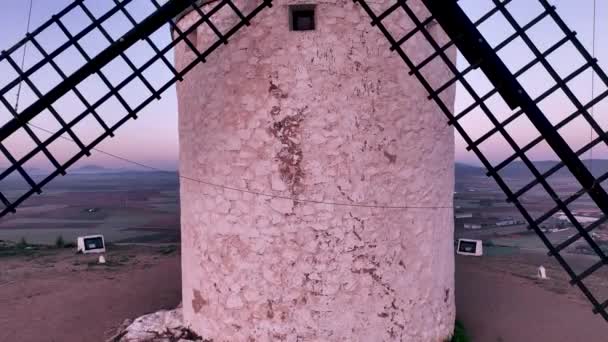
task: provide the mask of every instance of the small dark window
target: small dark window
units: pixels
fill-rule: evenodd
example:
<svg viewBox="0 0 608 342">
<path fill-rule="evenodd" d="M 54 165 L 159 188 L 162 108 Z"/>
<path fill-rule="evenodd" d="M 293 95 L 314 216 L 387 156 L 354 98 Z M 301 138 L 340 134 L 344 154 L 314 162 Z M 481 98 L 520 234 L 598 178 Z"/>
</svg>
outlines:
<svg viewBox="0 0 608 342">
<path fill-rule="evenodd" d="M 101 249 L 104 248 L 103 239 L 100 237 L 93 237 L 95 238 L 90 238 L 84 239 L 85 250 Z"/>
<path fill-rule="evenodd" d="M 289 7 L 290 21 L 290 29 L 294 31 L 300 31 L 315 30 L 315 5 L 293 5 Z"/>
<path fill-rule="evenodd" d="M 475 253 L 476 251 L 476 246 L 477 246 L 475 242 L 467 241 L 460 241 L 459 247 L 459 251 L 461 252 L 470 253 Z"/>
</svg>

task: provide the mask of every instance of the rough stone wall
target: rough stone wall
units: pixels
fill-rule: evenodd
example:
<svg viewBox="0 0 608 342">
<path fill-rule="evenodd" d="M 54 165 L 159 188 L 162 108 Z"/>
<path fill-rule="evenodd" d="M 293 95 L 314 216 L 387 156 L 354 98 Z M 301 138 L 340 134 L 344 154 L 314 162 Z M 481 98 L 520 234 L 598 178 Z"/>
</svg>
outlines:
<svg viewBox="0 0 608 342">
<path fill-rule="evenodd" d="M 221 341 L 443 341 L 451 334 L 454 322 L 453 197 L 453 132 L 417 81 L 408 75 L 404 63 L 390 50 L 387 41 L 370 22 L 364 11 L 349 0 L 317 1 L 316 31 L 290 32 L 288 22 L 288 1 L 284 0 L 265 10 L 249 26 L 192 71 L 179 86 L 180 175 L 250 191 L 244 192 L 181 179 L 182 260 L 184 316 L 186 323 L 205 338 Z M 418 207 L 406 209 L 369 208 L 293 201 L 284 197 L 329 202 Z M 194 57 L 183 44 L 175 50 L 178 67 Z M 199 48 L 209 44 L 209 30 L 201 27 L 196 34 Z M 220 13 L 220 27 L 232 25 L 236 18 L 228 11 Z M 446 70 L 433 67 L 428 75 L 436 81 L 446 80 Z M 198 17 L 192 12 L 178 23 L 185 28 Z M 409 28 L 406 21 L 396 18 L 393 29 Z M 376 8 L 389 6 L 389 1 L 374 1 Z M 243 8 L 252 8 L 254 1 L 247 1 Z M 283 197 L 261 196 L 256 191 Z M 452 103 L 452 90 L 445 97 Z"/>
</svg>

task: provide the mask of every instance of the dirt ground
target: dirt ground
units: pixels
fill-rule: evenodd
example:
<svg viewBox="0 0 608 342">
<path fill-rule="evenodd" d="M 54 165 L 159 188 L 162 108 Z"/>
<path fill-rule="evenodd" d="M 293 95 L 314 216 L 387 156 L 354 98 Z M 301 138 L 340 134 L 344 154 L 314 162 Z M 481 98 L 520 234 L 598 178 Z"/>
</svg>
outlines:
<svg viewBox="0 0 608 342">
<path fill-rule="evenodd" d="M 178 251 L 165 247 L 131 247 L 112 247 L 106 256 L 108 262 L 106 266 L 96 265 L 97 256 L 75 255 L 72 250 L 38 252 L 28 257 L 4 257 L 0 259 L 0 341 L 64 342 L 103 341 L 114 334 L 118 326 L 127 318 L 132 318 L 161 309 L 177 307 L 181 299 L 180 257 Z"/>
<path fill-rule="evenodd" d="M 581 342 L 603 342 L 607 341 L 608 323 L 599 316 L 593 314 L 591 306 L 580 290 L 569 285 L 566 274 L 556 262 L 539 252 L 524 252 L 506 256 L 476 258 L 458 256 L 456 264 L 456 289 L 457 315 L 463 323 L 473 342 L 520 342 L 524 341 Z M 604 271 L 587 279 L 593 291 L 605 295 L 608 288 L 608 273 Z M 585 256 L 570 256 L 569 262 L 580 268 L 592 261 Z M 536 278 L 536 270 L 539 265 L 546 267 L 549 279 L 541 281 Z"/>
<path fill-rule="evenodd" d="M 105 341 L 125 319 L 132 318 L 161 309 L 175 308 L 180 302 L 180 252 L 164 247 L 117 247 L 110 249 L 107 266 L 95 265 L 96 256 L 74 255 L 71 250 L 36 253 L 27 257 L 0 257 L 0 341 L 53 342 Z M 561 268 L 541 253 L 516 253 L 482 258 L 457 257 L 456 289 L 458 314 L 473 342 L 572 341 L 605 342 L 608 325 L 598 316 L 592 314 L 590 306 L 577 289 L 570 287 Z M 593 289 L 608 289 L 608 273 L 603 273 L 590 279 Z M 540 281 L 535 278 L 536 267 L 541 264 L 547 268 L 549 280 Z M 584 256 L 577 256 L 572 261 L 575 265 L 588 263 Z"/>
</svg>

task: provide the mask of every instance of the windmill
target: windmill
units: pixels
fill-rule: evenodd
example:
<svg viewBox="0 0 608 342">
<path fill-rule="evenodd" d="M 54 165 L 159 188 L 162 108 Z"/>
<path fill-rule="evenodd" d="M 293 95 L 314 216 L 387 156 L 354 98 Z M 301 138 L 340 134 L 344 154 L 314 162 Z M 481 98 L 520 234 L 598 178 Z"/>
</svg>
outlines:
<svg viewBox="0 0 608 342">
<path fill-rule="evenodd" d="M 489 8 L 474 21 L 456 0 L 337 1 L 317 5 L 266 0 L 240 1 L 150 0 L 156 9 L 139 21 L 129 9 L 130 0 L 116 1 L 109 11 L 96 17 L 82 0 L 75 1 L 0 56 L 0 61 L 15 73 L 0 86 L 0 101 L 14 117 L 0 127 L 0 150 L 11 166 L 0 174 L 0 182 L 13 174 L 25 179 L 30 190 L 15 195 L 0 191 L 1 216 L 16 212 L 18 206 L 81 158 L 91 154 L 91 150 L 178 81 L 180 128 L 180 173 L 192 178 L 181 183 L 184 314 L 186 323 L 206 338 L 231 337 L 235 340 L 340 338 L 444 340 L 452 331 L 454 318 L 451 190 L 453 183 L 452 130 L 445 127 L 445 119 L 455 128 L 526 221 L 592 304 L 593 311 L 608 320 L 608 298 L 599 298 L 586 286 L 586 279 L 605 265 L 607 257 L 591 234 L 608 216 L 608 195 L 601 184 L 608 175 L 594 176 L 579 156 L 608 138 L 589 110 L 608 96 L 608 90 L 585 102 L 568 84 L 588 69 L 606 86 L 608 77 L 546 0 L 533 0 L 541 11 L 522 25 L 509 11 L 510 0 L 488 0 Z M 538 226 L 558 212 L 565 214 L 578 233 L 555 245 Z M 598 137 L 576 150 L 559 131 L 575 119 L 584 119 Z M 562 120 L 553 123 L 541 108 L 541 101 L 560 91 L 576 109 Z M 562 251 L 583 240 L 600 260 L 582 270 L 574 269 Z M 565 45 L 574 47 L 584 64 L 562 75 L 549 56 Z M 541 65 L 552 80 L 546 91 L 535 97 L 520 79 L 528 71 Z M 564 36 L 543 50 L 528 33 L 543 21 L 551 21 Z M 604 216 L 586 226 L 572 213 L 571 204 L 586 195 Z M 541 173 L 530 160 L 530 153 L 538 144 L 546 144 L 561 162 Z M 38 99 L 17 113 L 4 95 L 22 82 Z M 518 41 L 533 57 L 515 71 L 498 54 Z M 38 115 L 51 115 L 62 127 L 44 141 L 27 125 Z M 580 185 L 580 190 L 565 196 L 551 187 L 550 176 L 567 169 Z M 533 178 L 527 185 L 511 184 L 500 172 L 517 160 L 523 161 Z M 533 214 L 521 196 L 540 188 L 555 207 L 540 215 Z M 490 44 L 483 23 L 500 15 L 512 32 L 496 44 Z M 64 96 L 75 96 L 85 109 L 67 122 L 53 105 Z M 509 125 L 525 118 L 533 125 L 538 137 L 524 145 L 515 140 Z M 40 91 L 31 76 L 44 67 L 53 69 L 63 79 L 48 91 Z M 485 143 L 499 138 L 513 151 L 505 160 L 493 164 L 484 151 Z M 74 48 L 87 62 L 69 75 L 57 64 L 63 51 Z M 15 54 L 24 44 L 31 44 L 43 58 L 24 71 L 15 60 Z M 67 39 L 56 50 L 46 51 L 38 39 L 49 27 L 57 27 Z M 27 173 L 28 160 L 43 155 L 55 169 L 41 180 Z M 109 40 L 109 46 L 93 56 L 78 42 L 94 31 Z M 36 147 L 19 157 L 3 143 L 17 134 L 30 137 Z M 74 142 L 78 152 L 61 161 L 53 151 L 53 143 L 66 133 Z M 119 38 L 112 37 L 103 26 L 115 16 L 124 16 L 134 27 Z M 95 120 L 102 132 L 89 142 L 80 138 L 75 127 L 83 120 Z M 131 71 L 114 84 L 103 71 L 103 67 L 120 59 Z M 491 128 L 477 138 L 465 121 L 477 112 L 490 122 Z M 79 86 L 93 77 L 108 91 L 91 101 Z M 74 11 L 86 16 L 91 22 L 77 31 L 68 29 L 62 19 Z M 148 61 L 135 64 L 129 51 L 141 42 L 154 52 Z M 125 115 L 112 122 L 104 120 L 103 104 L 110 101 L 117 103 Z M 160 84 L 152 84 L 146 70 L 160 64 L 172 74 Z M 453 106 L 456 84 L 460 84 L 471 101 L 464 109 Z M 135 82 L 149 92 L 137 99 L 124 97 L 122 90 Z M 153 34 L 167 24 L 171 27 L 172 41 L 160 47 Z M 475 72 L 485 77 L 491 87 L 483 92 L 467 80 Z M 491 99 L 501 100 L 509 110 L 499 112 L 489 105 Z M 457 50 L 470 65 L 461 70 L 455 64 Z M 175 65 L 165 57 L 174 48 Z"/>
</svg>

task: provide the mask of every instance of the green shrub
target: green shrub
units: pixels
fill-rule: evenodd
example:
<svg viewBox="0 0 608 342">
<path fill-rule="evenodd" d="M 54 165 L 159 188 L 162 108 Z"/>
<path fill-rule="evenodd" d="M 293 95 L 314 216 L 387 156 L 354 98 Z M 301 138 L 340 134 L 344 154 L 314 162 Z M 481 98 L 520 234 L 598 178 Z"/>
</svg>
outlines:
<svg viewBox="0 0 608 342">
<path fill-rule="evenodd" d="M 25 249 L 29 245 L 25 238 L 26 237 L 21 237 L 20 241 L 17 243 L 16 247 L 20 249 Z"/>
<path fill-rule="evenodd" d="M 65 246 L 65 242 L 61 234 L 56 238 L 55 243 L 55 247 L 60 248 L 64 248 Z"/>
<path fill-rule="evenodd" d="M 471 341 L 467 335 L 465 330 L 464 327 L 460 321 L 456 321 L 455 326 L 455 328 L 453 336 L 451 340 L 451 342 L 469 342 Z"/>
</svg>

